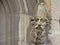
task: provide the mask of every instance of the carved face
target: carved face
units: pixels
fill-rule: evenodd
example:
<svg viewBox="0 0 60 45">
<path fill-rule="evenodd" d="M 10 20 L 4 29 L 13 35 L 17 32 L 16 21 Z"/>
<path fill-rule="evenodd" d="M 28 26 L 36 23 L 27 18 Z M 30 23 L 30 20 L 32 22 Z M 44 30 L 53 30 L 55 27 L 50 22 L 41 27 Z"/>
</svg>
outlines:
<svg viewBox="0 0 60 45">
<path fill-rule="evenodd" d="M 35 17 L 31 17 L 31 26 L 32 28 L 31 32 L 32 42 L 37 43 L 44 43 L 42 42 L 43 38 L 44 37 L 46 32 L 45 33 L 46 27 L 49 21 L 47 17 L 47 13 L 46 15 L 47 12 L 45 8 L 44 3 L 43 2 L 39 4 L 38 7 L 37 14 L 33 16 Z"/>
<path fill-rule="evenodd" d="M 31 18 L 31 25 L 36 29 L 42 29 L 40 28 L 45 29 L 48 22 L 48 19 L 46 18 L 39 18 L 38 16 L 36 17 Z"/>
<path fill-rule="evenodd" d="M 41 18 L 38 16 L 34 17 L 32 17 L 31 20 L 32 32 L 31 33 L 32 37 L 32 41 L 35 43 L 40 43 L 41 42 L 41 38 L 45 35 L 45 30 L 48 20 L 47 18 Z"/>
</svg>

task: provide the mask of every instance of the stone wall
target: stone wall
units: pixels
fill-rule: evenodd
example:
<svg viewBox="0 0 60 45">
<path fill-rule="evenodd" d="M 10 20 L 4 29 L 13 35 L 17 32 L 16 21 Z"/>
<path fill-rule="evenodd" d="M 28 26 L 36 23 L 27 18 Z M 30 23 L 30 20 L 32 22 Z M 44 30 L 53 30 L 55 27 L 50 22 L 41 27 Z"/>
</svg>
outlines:
<svg viewBox="0 0 60 45">
<path fill-rule="evenodd" d="M 4 5 L 4 8 L 0 2 L 0 45 L 21 45 L 21 37 L 23 42 L 22 41 L 22 45 L 26 44 L 26 39 L 27 29 L 29 26 L 29 19 L 30 21 L 29 17 L 32 16 L 33 12 L 33 10 L 36 4 L 36 0 L 2 0 Z M 60 28 L 59 23 L 60 25 L 59 21 L 60 17 L 59 13 L 60 15 L 60 11 L 59 7 L 60 9 L 59 3 L 60 5 L 60 0 L 56 1 L 58 0 L 51 0 L 51 18 L 52 16 L 51 25 L 51 31 L 50 29 L 51 35 L 50 33 L 49 37 L 51 41 L 51 44 L 54 45 L 60 45 L 60 39 L 59 41 L 60 37 Z M 19 39 L 19 40 L 18 41 L 18 39 Z"/>
<path fill-rule="evenodd" d="M 59 3 L 60 5 L 60 0 L 56 1 L 58 0 L 51 0 L 51 18 L 52 16 L 51 25 L 51 32 L 50 30 L 51 34 L 50 36 L 49 36 L 51 40 L 52 45 L 60 45 L 60 29 L 59 22 L 60 14 L 59 16 L 60 12 L 60 11 L 59 7 L 60 9 Z"/>
</svg>

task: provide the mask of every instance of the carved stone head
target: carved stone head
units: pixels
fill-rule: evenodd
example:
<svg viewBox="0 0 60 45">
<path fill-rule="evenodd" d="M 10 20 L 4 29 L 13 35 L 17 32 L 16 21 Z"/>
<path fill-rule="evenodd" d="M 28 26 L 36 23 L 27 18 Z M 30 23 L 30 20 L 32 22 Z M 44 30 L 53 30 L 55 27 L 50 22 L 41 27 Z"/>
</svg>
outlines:
<svg viewBox="0 0 60 45">
<path fill-rule="evenodd" d="M 35 43 L 43 43 L 41 42 L 43 37 L 44 37 L 46 32 L 45 32 L 48 21 L 48 19 L 46 18 L 41 18 L 38 16 L 31 18 L 31 22 L 32 30 L 31 29 L 32 41 Z"/>
<path fill-rule="evenodd" d="M 46 32 L 45 33 L 46 27 L 48 24 L 49 20 L 48 20 L 46 11 L 44 6 L 43 3 L 38 6 L 37 15 L 36 15 L 32 17 L 31 18 L 31 24 L 32 28 L 31 32 L 32 42 L 37 43 L 42 43 L 43 37 L 44 37 Z"/>
</svg>

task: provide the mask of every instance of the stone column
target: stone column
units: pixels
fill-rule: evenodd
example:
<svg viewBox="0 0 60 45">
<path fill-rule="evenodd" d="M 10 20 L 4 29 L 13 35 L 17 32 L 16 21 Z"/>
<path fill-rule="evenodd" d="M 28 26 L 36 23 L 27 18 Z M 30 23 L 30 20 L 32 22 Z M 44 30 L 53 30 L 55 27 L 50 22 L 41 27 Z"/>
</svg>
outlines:
<svg viewBox="0 0 60 45">
<path fill-rule="evenodd" d="M 59 19 L 60 11 L 59 7 L 60 9 L 59 3 L 60 5 L 60 1 L 58 0 L 59 1 L 55 0 L 51 0 L 51 18 L 52 16 L 51 25 L 51 30 L 50 31 L 51 33 L 49 37 L 50 37 L 52 45 L 60 45 L 60 33 L 59 24 Z M 57 3 L 56 4 L 56 2 L 57 2 Z"/>
<path fill-rule="evenodd" d="M 6 23 L 5 12 L 4 8 L 1 2 L 0 3 L 0 45 L 6 45 Z"/>
<path fill-rule="evenodd" d="M 27 31 L 27 30 L 29 26 L 29 16 L 25 14 L 20 14 L 20 18 L 19 25 L 19 45 L 27 45 L 26 39 Z"/>
</svg>

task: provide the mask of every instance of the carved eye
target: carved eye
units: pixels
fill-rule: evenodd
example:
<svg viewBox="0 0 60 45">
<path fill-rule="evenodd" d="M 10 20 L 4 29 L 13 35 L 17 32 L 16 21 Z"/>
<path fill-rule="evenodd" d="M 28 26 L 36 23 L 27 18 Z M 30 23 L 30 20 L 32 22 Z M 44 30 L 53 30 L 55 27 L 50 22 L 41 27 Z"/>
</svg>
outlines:
<svg viewBox="0 0 60 45">
<path fill-rule="evenodd" d="M 39 19 L 40 18 L 36 18 L 35 21 L 38 21 Z"/>
<path fill-rule="evenodd" d="M 31 21 L 34 21 L 34 19 L 31 19 Z"/>
</svg>

